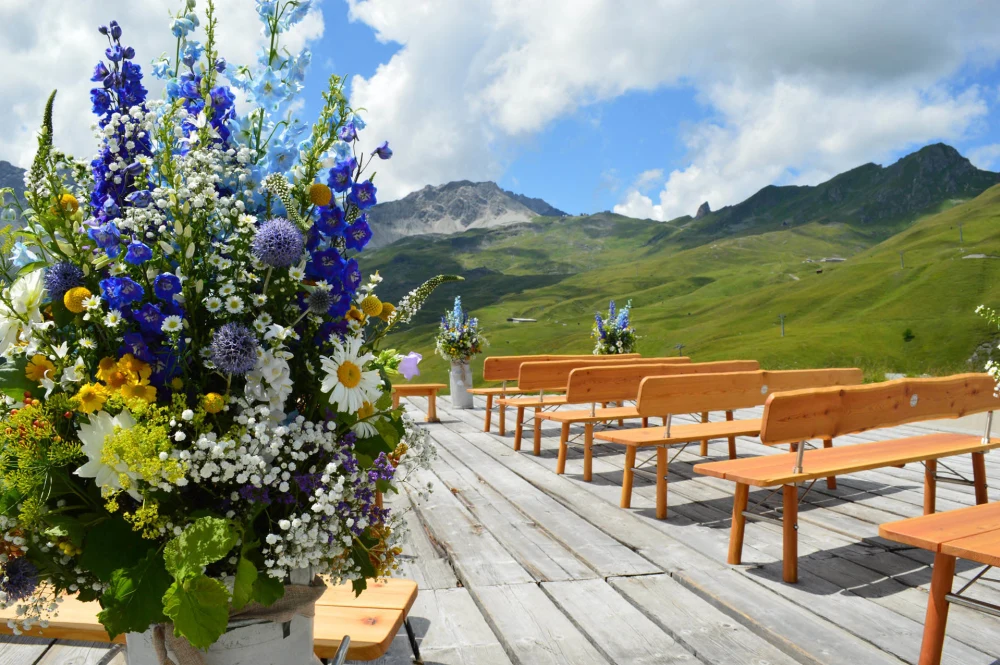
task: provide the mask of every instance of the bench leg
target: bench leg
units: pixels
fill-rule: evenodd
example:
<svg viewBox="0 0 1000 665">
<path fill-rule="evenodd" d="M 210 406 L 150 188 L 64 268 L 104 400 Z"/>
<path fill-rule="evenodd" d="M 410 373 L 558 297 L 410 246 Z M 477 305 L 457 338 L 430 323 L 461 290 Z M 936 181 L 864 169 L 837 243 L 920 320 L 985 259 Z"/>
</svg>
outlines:
<svg viewBox="0 0 1000 665">
<path fill-rule="evenodd" d="M 977 504 L 983 504 L 988 503 L 988 497 L 985 458 L 983 453 L 972 453 L 972 460 L 976 501 Z"/>
<path fill-rule="evenodd" d="M 533 431 L 533 454 L 536 456 L 540 456 L 541 452 L 541 419 L 538 417 L 541 412 L 541 408 L 535 408 L 534 414 Z"/>
<path fill-rule="evenodd" d="M 945 636 L 949 605 L 946 596 L 952 591 L 956 561 L 954 556 L 939 553 L 935 555 L 922 644 L 919 660 L 919 665 L 939 665 L 941 661 Z"/>
<path fill-rule="evenodd" d="M 561 424 L 561 431 L 556 473 L 561 475 L 565 472 L 568 444 L 567 444 L 569 435 L 570 423 L 566 422 Z"/>
<path fill-rule="evenodd" d="M 744 513 L 748 506 L 749 486 L 744 483 L 736 483 L 731 526 L 731 532 L 728 559 L 729 564 L 737 565 L 741 563 L 746 520 Z"/>
<path fill-rule="evenodd" d="M 641 423 L 642 421 L 642 426 L 643 428 L 647 428 L 648 426 L 648 417 L 643 417 Z"/>
<path fill-rule="evenodd" d="M 491 393 L 486 396 L 486 407 L 484 419 L 484 432 L 489 432 L 491 428 L 491 422 L 493 403 L 494 397 Z"/>
<path fill-rule="evenodd" d="M 925 464 L 924 509 L 923 514 L 927 516 L 936 512 L 936 478 L 937 460 L 927 460 Z"/>
<path fill-rule="evenodd" d="M 667 493 L 668 449 L 664 446 L 660 446 L 657 450 L 656 469 L 657 467 L 656 484 L 656 519 L 662 520 L 667 518 Z"/>
<path fill-rule="evenodd" d="M 632 489 L 636 456 L 636 447 L 627 445 L 626 450 L 625 462 L 622 485 L 622 491 L 620 505 L 623 508 L 630 508 L 631 503 Z"/>
<path fill-rule="evenodd" d="M 702 439 L 700 443 L 700 454 L 703 458 L 708 455 L 708 447 L 709 439 Z M 701 423 L 709 423 L 709 412 L 702 412 L 701 417 Z"/>
<path fill-rule="evenodd" d="M 729 459 L 736 459 L 737 456 L 736 451 L 736 441 L 735 436 L 729 436 L 728 439 L 728 447 Z M 726 421 L 733 421 L 734 417 L 733 411 L 726 411 Z"/>
<path fill-rule="evenodd" d="M 498 402 L 498 432 L 500 436 L 505 436 L 506 432 L 505 422 L 506 420 L 506 407 L 503 402 Z"/>
<path fill-rule="evenodd" d="M 787 583 L 792 584 L 797 583 L 797 574 L 798 542 L 797 537 L 798 487 L 793 484 L 783 485 L 783 580 Z"/>
<path fill-rule="evenodd" d="M 393 392 L 392 397 L 392 405 L 393 409 L 395 409 L 399 407 L 400 403 L 400 397 L 398 393 Z"/>
<path fill-rule="evenodd" d="M 837 481 L 835 476 L 829 476 L 826 480 L 827 488 L 831 490 L 837 490 Z M 823 439 L 823 448 L 829 448 L 833 446 L 833 442 L 832 439 Z"/>
<path fill-rule="evenodd" d="M 584 457 L 583 480 L 590 483 L 592 479 L 592 456 L 594 423 L 585 423 L 584 448 Z"/>
<path fill-rule="evenodd" d="M 523 428 L 524 407 L 517 407 L 516 421 L 514 443 L 513 448 L 515 451 L 519 451 L 521 447 L 522 432 Z"/>
<path fill-rule="evenodd" d="M 440 422 L 437 416 L 436 407 L 436 393 L 431 393 L 428 397 L 428 408 L 426 422 L 433 423 Z"/>
</svg>

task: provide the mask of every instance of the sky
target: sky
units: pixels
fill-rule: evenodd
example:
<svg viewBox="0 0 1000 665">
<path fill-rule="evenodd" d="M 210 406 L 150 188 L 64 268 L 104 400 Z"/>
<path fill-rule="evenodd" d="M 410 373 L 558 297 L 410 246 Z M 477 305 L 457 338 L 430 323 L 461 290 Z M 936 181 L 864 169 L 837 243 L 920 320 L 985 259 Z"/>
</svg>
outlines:
<svg viewBox="0 0 1000 665">
<path fill-rule="evenodd" d="M 709 2 L 686 0 L 319 0 L 288 42 L 291 47 L 309 46 L 314 65 L 306 81 L 304 118 L 315 117 L 325 80 L 332 71 L 349 76 L 352 104 L 364 108 L 368 127 L 361 136 L 371 146 L 388 139 L 396 154 L 378 170 L 379 199 L 394 199 L 427 185 L 459 180 L 494 180 L 507 189 L 541 198 L 571 214 L 610 210 L 637 217 L 665 220 L 694 212 L 704 200 L 714 209 L 741 201 L 767 184 L 816 184 L 865 162 L 887 164 L 928 143 L 942 141 L 955 146 L 981 168 L 1000 169 L 1000 7 L 980 0 L 872 0 L 836 3 L 807 0 Z M 42 105 L 51 88 L 58 88 L 56 142 L 79 156 L 93 151 L 87 114 L 90 69 L 103 48 L 94 27 L 116 17 L 143 65 L 172 46 L 166 16 L 180 2 L 105 0 L 6 0 L 0 5 L 1 125 L 0 158 L 25 166 L 30 162 Z M 261 41 L 253 0 L 219 0 L 221 50 L 231 63 L 250 62 Z"/>
</svg>

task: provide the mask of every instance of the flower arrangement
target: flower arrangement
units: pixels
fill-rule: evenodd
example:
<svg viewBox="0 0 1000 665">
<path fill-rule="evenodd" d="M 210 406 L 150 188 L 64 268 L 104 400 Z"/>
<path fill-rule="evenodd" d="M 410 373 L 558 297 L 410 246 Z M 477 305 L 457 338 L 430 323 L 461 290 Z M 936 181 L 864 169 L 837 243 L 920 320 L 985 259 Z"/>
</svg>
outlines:
<svg viewBox="0 0 1000 665">
<path fill-rule="evenodd" d="M 269 44 L 252 67 L 233 67 L 216 52 L 214 2 L 200 19 L 191 0 L 171 20 L 177 54 L 154 61 L 152 73 L 166 81 L 164 100 L 148 99 L 135 49 L 123 43 L 123 28 L 114 21 L 98 29 L 107 39 L 106 59 L 94 68 L 92 98 L 100 150 L 91 162 L 75 160 L 52 146 L 52 95 L 46 107 L 35 160 L 25 177 L 25 199 L 6 206 L 25 221 L 23 230 L 6 232 L 0 271 L 8 276 L 0 293 L 0 581 L 0 605 L 18 607 L 17 629 L 31 628 L 57 609 L 63 593 L 101 602 L 100 620 L 111 636 L 166 623 L 195 647 L 207 648 L 226 630 L 229 614 L 253 603 L 266 606 L 282 596 L 291 571 L 306 569 L 364 588 L 366 578 L 387 575 L 396 565 L 400 519 L 376 500 L 434 454 L 425 434 L 391 404 L 390 383 L 404 357 L 378 347 L 388 331 L 410 319 L 443 276 L 430 281 L 394 307 L 376 297 L 379 275 L 364 277 L 356 257 L 372 236 L 365 213 L 377 200 L 371 165 L 393 155 L 386 142 L 366 155 L 358 150 L 363 121 L 345 99 L 341 77 L 331 76 L 318 121 L 309 129 L 289 113 L 310 59 L 308 50 L 292 55 L 280 47 L 282 34 L 306 16 L 311 0 L 256 0 Z M 242 91 L 246 109 L 238 113 L 233 88 Z M 204 19 L 205 42 L 193 37 Z"/>
<path fill-rule="evenodd" d="M 479 329 L 477 318 L 471 317 L 463 310 L 460 296 L 456 296 L 453 308 L 442 317 L 436 339 L 436 349 L 439 355 L 446 360 L 463 363 L 467 362 L 473 357 L 481 353 L 484 347 L 488 345 L 488 341 Z"/>
<path fill-rule="evenodd" d="M 595 314 L 595 322 L 591 336 L 597 341 L 593 353 L 597 355 L 608 355 L 633 353 L 635 348 L 638 337 L 630 321 L 631 300 L 629 300 L 625 307 L 616 312 L 616 306 L 614 301 L 610 301 L 609 310 L 607 319 L 602 318 L 600 313 Z"/>
</svg>

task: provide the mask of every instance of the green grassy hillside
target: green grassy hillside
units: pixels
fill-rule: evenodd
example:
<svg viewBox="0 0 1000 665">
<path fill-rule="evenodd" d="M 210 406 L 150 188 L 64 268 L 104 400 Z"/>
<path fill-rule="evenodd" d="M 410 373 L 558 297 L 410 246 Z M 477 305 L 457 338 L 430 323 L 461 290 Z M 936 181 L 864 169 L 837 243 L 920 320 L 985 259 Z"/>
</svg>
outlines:
<svg viewBox="0 0 1000 665">
<path fill-rule="evenodd" d="M 396 335 L 391 342 L 402 351 L 417 350 L 425 355 L 422 380 L 446 380 L 446 362 L 432 355 L 435 320 L 458 292 L 481 321 L 495 354 L 590 351 L 592 315 L 613 298 L 622 303 L 631 297 L 643 355 L 673 355 L 675 344 L 684 343 L 684 353 L 699 361 L 733 358 L 757 358 L 767 368 L 857 365 L 871 378 L 880 379 L 886 371 L 937 374 L 971 369 L 967 359 L 992 333 L 973 311 L 979 303 L 1000 304 L 1000 185 L 974 199 L 923 218 L 885 240 L 857 225 L 812 222 L 777 230 L 743 229 L 748 235 L 715 239 L 695 247 L 679 225 L 635 220 L 613 215 L 540 220 L 536 223 L 443 237 L 411 238 L 370 254 L 367 267 L 380 270 L 386 281 L 381 295 L 393 300 L 430 275 L 446 272 L 462 273 L 468 281 L 441 288 L 412 328 Z M 508 324 L 507 317 L 538 318 L 538 323 Z M 780 337 L 778 314 L 786 314 L 786 337 Z M 828 257 L 843 257 L 845 262 L 819 262 Z M 964 244 L 959 243 L 958 223 L 963 225 Z M 480 377 L 481 357 L 474 370 Z"/>
</svg>

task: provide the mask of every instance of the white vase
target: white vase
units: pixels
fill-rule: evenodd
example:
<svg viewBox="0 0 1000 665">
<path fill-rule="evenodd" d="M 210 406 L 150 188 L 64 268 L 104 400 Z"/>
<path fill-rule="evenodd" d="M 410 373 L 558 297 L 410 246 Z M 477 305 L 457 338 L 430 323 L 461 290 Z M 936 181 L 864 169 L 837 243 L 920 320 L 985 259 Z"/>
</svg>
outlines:
<svg viewBox="0 0 1000 665">
<path fill-rule="evenodd" d="M 450 392 L 453 408 L 468 409 L 473 408 L 473 397 L 469 390 L 473 387 L 472 380 L 472 370 L 469 361 L 452 361 L 450 373 Z"/>
<path fill-rule="evenodd" d="M 313 619 L 300 616 L 296 616 L 286 624 L 257 620 L 234 621 L 216 643 L 201 653 L 206 665 L 321 665 L 313 650 Z M 129 633 L 126 637 L 126 652 L 128 665 L 159 665 L 153 645 L 152 628 L 143 633 Z M 176 663 L 178 659 L 173 652 L 168 650 L 171 659 Z"/>
</svg>

